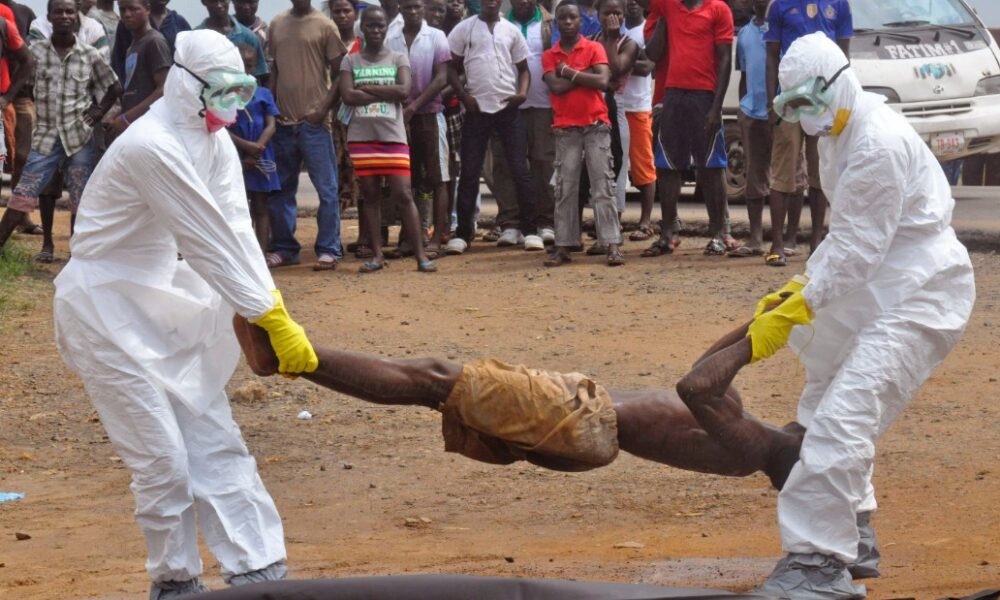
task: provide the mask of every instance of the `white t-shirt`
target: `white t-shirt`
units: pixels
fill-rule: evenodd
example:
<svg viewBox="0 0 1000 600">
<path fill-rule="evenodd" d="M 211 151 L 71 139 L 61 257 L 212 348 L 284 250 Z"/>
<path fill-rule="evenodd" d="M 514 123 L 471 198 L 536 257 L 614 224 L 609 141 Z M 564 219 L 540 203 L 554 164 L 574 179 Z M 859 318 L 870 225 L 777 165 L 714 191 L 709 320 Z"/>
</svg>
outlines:
<svg viewBox="0 0 1000 600">
<path fill-rule="evenodd" d="M 534 108 L 551 108 L 551 101 L 548 87 L 543 80 L 542 55 L 544 51 L 542 36 L 542 25 L 539 20 L 528 25 L 527 30 L 526 42 L 530 52 L 527 62 L 531 77 L 529 90 L 526 102 L 521 105 L 521 109 Z M 518 23 L 514 23 L 515 27 L 519 27 Z"/>
<path fill-rule="evenodd" d="M 623 95 L 623 103 L 626 112 L 648 112 L 652 110 L 652 75 L 638 77 L 633 74 L 629 78 L 624 88 Z M 640 48 L 644 48 L 645 42 L 643 32 L 644 22 L 637 26 L 627 30 L 626 34 L 638 44 Z"/>
<path fill-rule="evenodd" d="M 529 58 L 530 50 L 518 27 L 502 18 L 495 24 L 492 34 L 487 23 L 477 16 L 467 18 L 454 27 L 448 38 L 450 49 L 453 54 L 463 59 L 469 93 L 476 99 L 481 111 L 485 113 L 496 113 L 507 107 L 502 101 L 517 92 L 516 64 Z"/>
</svg>

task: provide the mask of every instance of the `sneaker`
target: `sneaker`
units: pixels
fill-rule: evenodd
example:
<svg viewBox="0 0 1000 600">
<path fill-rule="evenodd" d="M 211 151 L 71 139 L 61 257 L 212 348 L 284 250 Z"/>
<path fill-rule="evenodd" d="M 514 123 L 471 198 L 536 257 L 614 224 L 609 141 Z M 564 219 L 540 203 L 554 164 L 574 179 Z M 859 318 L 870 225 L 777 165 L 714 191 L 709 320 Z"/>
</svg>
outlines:
<svg viewBox="0 0 1000 600">
<path fill-rule="evenodd" d="M 523 244 L 525 238 L 519 230 L 512 228 L 504 229 L 497 241 L 497 247 L 506 247 L 517 246 Z"/>
<path fill-rule="evenodd" d="M 545 244 L 548 245 L 554 244 L 555 240 L 555 233 L 553 229 L 548 227 L 544 227 L 540 229 L 540 236 Z"/>
<path fill-rule="evenodd" d="M 834 557 L 817 553 L 806 554 L 790 553 L 781 559 L 762 587 L 757 592 L 767 596 L 797 600 L 860 600 L 866 597 L 865 585 L 855 585 L 845 564 Z"/>
<path fill-rule="evenodd" d="M 523 238 L 524 248 L 527 251 L 540 251 L 545 249 L 545 245 L 542 237 L 532 234 Z"/>
<path fill-rule="evenodd" d="M 461 238 L 455 237 L 448 241 L 445 247 L 445 253 L 449 255 L 460 255 L 464 253 L 468 247 L 468 244 Z"/>
<path fill-rule="evenodd" d="M 854 563 L 848 565 L 848 569 L 854 579 L 876 578 L 880 576 L 879 566 L 880 558 L 879 544 L 874 530 L 871 524 L 872 511 L 857 513 L 857 522 L 859 534 L 858 556 Z"/>
</svg>

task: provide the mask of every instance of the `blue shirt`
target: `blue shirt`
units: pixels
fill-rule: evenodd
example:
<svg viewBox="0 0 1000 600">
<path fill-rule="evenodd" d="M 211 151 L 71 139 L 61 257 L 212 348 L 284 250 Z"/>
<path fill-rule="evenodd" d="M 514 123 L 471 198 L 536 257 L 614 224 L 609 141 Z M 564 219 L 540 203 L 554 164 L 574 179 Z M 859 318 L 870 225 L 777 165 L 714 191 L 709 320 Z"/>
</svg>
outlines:
<svg viewBox="0 0 1000 600">
<path fill-rule="evenodd" d="M 243 110 L 238 111 L 236 122 L 227 129 L 235 135 L 245 140 L 255 143 L 260 138 L 265 128 L 267 115 L 276 117 L 280 114 L 270 90 L 264 87 L 258 87 L 253 98 Z M 271 168 L 263 170 L 255 168 L 243 171 L 247 191 L 258 192 L 270 192 L 280 190 L 280 182 L 276 171 Z M 266 166 L 274 167 L 276 159 L 272 143 L 268 143 L 259 160 Z"/>
<path fill-rule="evenodd" d="M 768 120 L 768 103 L 766 87 L 766 65 L 767 59 L 765 37 L 768 27 L 766 22 L 758 27 L 752 19 L 738 32 L 736 54 L 737 68 L 745 74 L 747 94 L 741 99 L 740 106 L 743 113 L 754 119 Z"/>
<path fill-rule="evenodd" d="M 782 57 L 793 42 L 803 36 L 822 31 L 833 41 L 854 37 L 852 16 L 848 0 L 772 0 L 767 13 L 768 30 L 764 38 L 766 42 L 780 42 Z"/>
<path fill-rule="evenodd" d="M 592 14 L 588 14 L 584 8 L 580 6 L 581 20 L 581 24 L 579 32 L 579 36 L 582 38 L 590 39 L 603 29 L 599 20 L 598 11 L 595 9 Z M 553 19 L 552 28 L 551 44 L 553 47 L 561 37 L 561 35 L 555 19 Z"/>
<path fill-rule="evenodd" d="M 249 29 L 240 23 L 233 16 L 229 16 L 232 28 L 226 37 L 235 45 L 245 44 L 254 48 L 257 55 L 257 65 L 254 75 L 258 77 L 269 74 L 266 56 L 258 36 Z M 196 29 L 200 30 L 208 28 L 206 18 Z"/>
</svg>

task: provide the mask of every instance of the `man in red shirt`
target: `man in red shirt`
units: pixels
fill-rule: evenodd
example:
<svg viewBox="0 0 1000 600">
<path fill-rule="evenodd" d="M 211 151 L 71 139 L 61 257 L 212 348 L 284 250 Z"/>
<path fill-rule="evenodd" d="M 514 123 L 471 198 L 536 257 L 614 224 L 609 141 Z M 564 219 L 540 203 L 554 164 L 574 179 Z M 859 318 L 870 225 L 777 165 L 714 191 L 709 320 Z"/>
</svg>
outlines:
<svg viewBox="0 0 1000 600">
<path fill-rule="evenodd" d="M 560 41 L 542 55 L 543 80 L 549 88 L 553 112 L 553 128 L 556 146 L 555 233 L 555 248 L 544 264 L 549 267 L 560 266 L 570 261 L 570 248 L 580 245 L 580 214 L 578 202 L 581 170 L 586 163 L 591 189 L 591 202 L 594 211 L 599 244 L 608 247 L 607 261 L 611 267 L 625 264 L 619 245 L 623 242 L 615 202 L 611 147 L 611 124 L 602 92 L 608 87 L 610 72 L 606 52 L 601 44 L 580 37 L 581 15 L 579 7 L 570 1 L 558 5 L 556 15 Z"/>
<path fill-rule="evenodd" d="M 725 223 L 727 204 L 724 178 L 727 156 L 722 127 L 722 105 L 731 75 L 733 28 L 732 12 L 723 0 L 649 0 L 650 15 L 666 22 L 667 51 L 670 58 L 665 81 L 657 145 L 665 163 L 657 167 L 665 168 L 661 182 L 660 199 L 663 218 L 660 238 L 642 254 L 647 258 L 672 253 L 670 224 L 674 223 L 684 172 L 693 168 L 697 171 L 697 185 L 702 191 L 710 221 L 711 240 L 705 250 L 708 255 L 725 255 Z"/>
</svg>

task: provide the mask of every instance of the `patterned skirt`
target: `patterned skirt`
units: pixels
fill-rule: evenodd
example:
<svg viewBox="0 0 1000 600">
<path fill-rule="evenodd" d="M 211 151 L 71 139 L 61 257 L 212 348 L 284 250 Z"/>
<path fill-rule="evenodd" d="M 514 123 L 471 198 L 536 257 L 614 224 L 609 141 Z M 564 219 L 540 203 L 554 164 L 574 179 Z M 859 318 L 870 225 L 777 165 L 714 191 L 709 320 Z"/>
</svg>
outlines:
<svg viewBox="0 0 1000 600">
<path fill-rule="evenodd" d="M 410 153 L 408 144 L 373 141 L 365 141 L 363 142 L 348 142 L 348 149 L 357 177 L 391 175 L 410 176 Z"/>
</svg>

